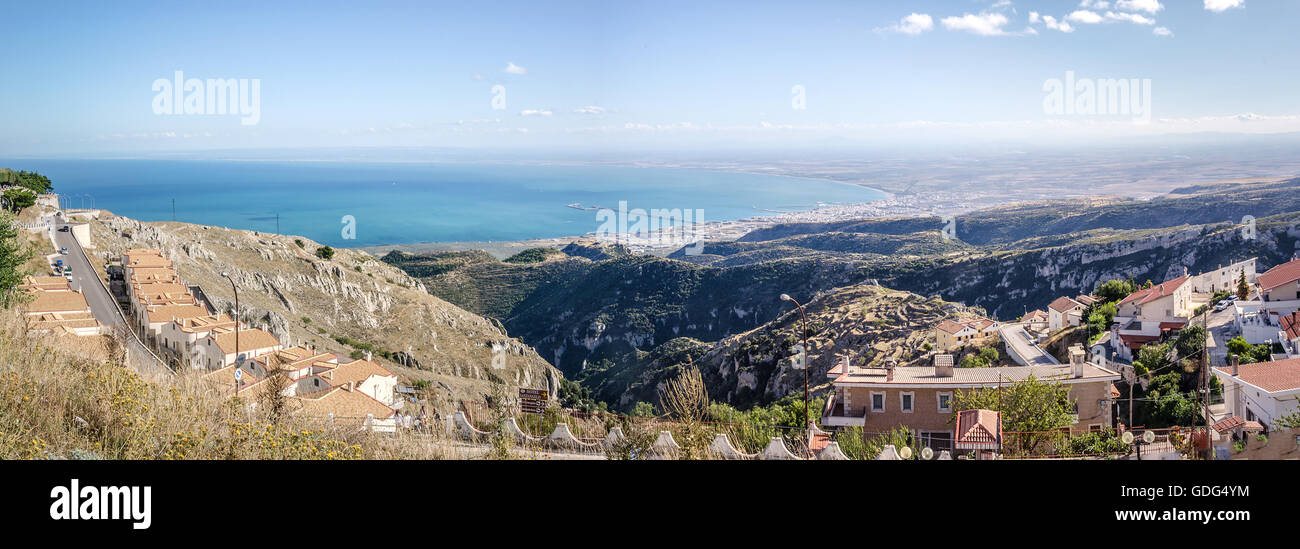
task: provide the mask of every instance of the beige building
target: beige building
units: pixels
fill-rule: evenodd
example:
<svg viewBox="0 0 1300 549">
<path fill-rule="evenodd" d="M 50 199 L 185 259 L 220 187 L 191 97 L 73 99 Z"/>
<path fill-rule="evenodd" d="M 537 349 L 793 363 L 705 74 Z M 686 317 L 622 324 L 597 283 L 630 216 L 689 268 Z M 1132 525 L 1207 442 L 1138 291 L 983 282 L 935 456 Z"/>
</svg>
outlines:
<svg viewBox="0 0 1300 549">
<path fill-rule="evenodd" d="M 25 315 L 33 330 L 43 332 L 53 332 L 84 336 L 100 335 L 105 332 L 94 316 L 82 292 L 72 290 L 67 279 L 61 276 L 27 276 L 18 288 L 32 296 L 32 300 L 25 305 Z"/>
<path fill-rule="evenodd" d="M 983 339 L 997 336 L 997 328 L 1001 325 L 995 321 L 980 317 L 962 320 L 945 320 L 936 327 L 935 342 L 935 348 L 941 351 L 948 351 Z"/>
<path fill-rule="evenodd" d="M 920 435 L 922 443 L 936 451 L 952 449 L 955 412 L 953 399 L 956 392 L 1005 386 L 1032 376 L 1038 380 L 1059 382 L 1066 385 L 1077 409 L 1072 431 L 1081 431 L 1112 427 L 1112 383 L 1120 379 L 1120 374 L 1082 361 L 1078 361 L 1068 365 L 977 368 L 963 368 L 941 365 L 934 367 L 858 368 L 842 362 L 827 373 L 833 379 L 834 391 L 823 412 L 822 425 L 830 427 L 855 426 L 873 433 L 882 433 L 903 425 Z"/>
<path fill-rule="evenodd" d="M 1080 317 L 1085 305 L 1072 298 L 1062 296 L 1053 301 L 1048 308 L 1048 328 L 1050 332 L 1055 332 L 1069 326 L 1078 326 L 1080 323 Z"/>
<path fill-rule="evenodd" d="M 242 354 L 249 359 L 257 357 L 273 351 L 282 350 L 283 346 L 273 334 L 259 329 L 246 329 L 240 328 L 237 336 L 233 330 L 228 332 L 212 333 L 200 341 L 202 367 L 211 370 L 218 370 L 234 364 L 238 354 Z M 235 346 L 237 337 L 239 348 L 237 354 Z"/>
</svg>

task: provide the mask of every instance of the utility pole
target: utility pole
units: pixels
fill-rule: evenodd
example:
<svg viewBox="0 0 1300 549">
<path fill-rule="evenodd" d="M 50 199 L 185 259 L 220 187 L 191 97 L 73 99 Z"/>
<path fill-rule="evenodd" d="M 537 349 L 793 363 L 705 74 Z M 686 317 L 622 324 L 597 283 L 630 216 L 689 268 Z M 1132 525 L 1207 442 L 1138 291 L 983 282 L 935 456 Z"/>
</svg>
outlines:
<svg viewBox="0 0 1300 549">
<path fill-rule="evenodd" d="M 276 233 L 277 235 L 281 234 L 280 231 L 280 221 L 278 211 L 276 214 Z"/>
<path fill-rule="evenodd" d="M 172 213 L 173 221 L 176 221 L 175 199 L 173 197 L 172 202 Z"/>
</svg>

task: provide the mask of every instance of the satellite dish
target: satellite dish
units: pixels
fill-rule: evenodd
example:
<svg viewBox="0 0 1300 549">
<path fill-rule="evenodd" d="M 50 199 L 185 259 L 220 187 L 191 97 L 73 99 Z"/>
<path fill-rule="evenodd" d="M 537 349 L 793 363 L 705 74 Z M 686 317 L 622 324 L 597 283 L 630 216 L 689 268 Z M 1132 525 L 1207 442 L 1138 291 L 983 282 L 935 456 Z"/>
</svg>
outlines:
<svg viewBox="0 0 1300 549">
<path fill-rule="evenodd" d="M 900 452 L 900 457 L 905 460 L 911 459 L 912 455 L 912 451 L 910 447 L 904 446 Z"/>
<path fill-rule="evenodd" d="M 1126 444 L 1132 444 L 1134 441 L 1134 437 L 1131 431 L 1126 431 L 1121 437 L 1122 442 Z"/>
<path fill-rule="evenodd" d="M 932 449 L 926 446 L 921 452 L 921 457 L 925 460 L 929 460 L 933 458 L 934 453 Z"/>
<path fill-rule="evenodd" d="M 1145 443 L 1149 444 L 1154 442 L 1155 438 L 1155 433 L 1152 431 L 1145 431 L 1142 438 Z"/>
</svg>

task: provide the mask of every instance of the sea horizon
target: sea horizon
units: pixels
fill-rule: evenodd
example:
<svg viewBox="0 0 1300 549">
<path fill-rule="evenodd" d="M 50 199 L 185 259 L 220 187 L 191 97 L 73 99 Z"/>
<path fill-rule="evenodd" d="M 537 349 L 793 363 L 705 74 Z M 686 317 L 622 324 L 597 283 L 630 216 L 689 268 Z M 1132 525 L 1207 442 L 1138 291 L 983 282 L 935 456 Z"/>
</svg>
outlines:
<svg viewBox="0 0 1300 549">
<path fill-rule="evenodd" d="M 889 193 L 862 185 L 808 177 L 685 168 L 572 164 L 519 165 L 492 162 L 440 161 L 412 162 L 279 160 L 17 159 L 3 161 L 12 168 L 41 171 L 59 182 L 54 191 L 66 207 L 100 209 L 145 222 L 173 221 L 305 237 L 330 246 L 356 248 L 396 245 L 478 242 L 504 242 L 583 237 L 601 228 L 596 209 L 675 209 L 695 211 L 697 225 L 805 211 L 828 205 L 866 204 L 887 198 Z"/>
</svg>

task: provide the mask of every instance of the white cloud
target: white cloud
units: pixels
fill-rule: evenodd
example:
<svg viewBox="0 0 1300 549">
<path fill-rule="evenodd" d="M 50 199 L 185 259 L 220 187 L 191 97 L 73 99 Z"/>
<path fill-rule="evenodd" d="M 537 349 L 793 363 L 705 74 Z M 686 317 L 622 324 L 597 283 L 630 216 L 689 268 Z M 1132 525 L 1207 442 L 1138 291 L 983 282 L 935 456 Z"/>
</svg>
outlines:
<svg viewBox="0 0 1300 549">
<path fill-rule="evenodd" d="M 1057 30 L 1064 33 L 1070 33 L 1074 31 L 1074 27 L 1064 20 L 1058 20 L 1052 16 L 1042 16 L 1042 19 L 1046 27 L 1049 29 Z"/>
<path fill-rule="evenodd" d="M 1204 0 L 1204 9 L 1215 12 L 1222 12 L 1233 8 L 1244 7 L 1245 0 Z"/>
<path fill-rule="evenodd" d="M 539 116 L 548 117 L 552 115 L 552 111 L 543 109 L 537 110 L 527 109 L 529 110 L 523 110 L 520 112 L 520 116 L 528 117 L 531 116 Z"/>
<path fill-rule="evenodd" d="M 1169 29 L 1165 27 L 1161 26 L 1153 29 L 1153 33 L 1157 36 L 1173 36 L 1173 32 Z"/>
<path fill-rule="evenodd" d="M 597 106 L 584 106 L 577 109 L 574 109 L 573 113 L 586 114 L 590 114 L 594 115 L 603 114 L 608 110 L 604 108 Z"/>
<path fill-rule="evenodd" d="M 1113 21 L 1125 21 L 1137 24 L 1146 25 L 1153 25 L 1155 20 L 1136 13 L 1124 13 L 1109 11 L 1105 12 L 1105 19 Z"/>
<path fill-rule="evenodd" d="M 1163 5 L 1157 0 L 1117 0 L 1115 3 L 1115 9 L 1126 11 L 1139 11 L 1153 14 L 1163 9 Z"/>
<path fill-rule="evenodd" d="M 476 81 L 480 81 L 484 80 L 484 78 L 482 74 L 477 73 L 473 75 L 473 79 Z"/>
<path fill-rule="evenodd" d="M 513 62 L 508 62 L 507 66 L 504 70 L 505 73 L 512 74 L 520 75 L 527 74 L 527 69 L 514 64 Z"/>
<path fill-rule="evenodd" d="M 1078 7 L 1093 9 L 1099 9 L 1103 10 L 1110 7 L 1110 2 L 1103 0 L 1082 0 Z"/>
<path fill-rule="evenodd" d="M 1008 34 L 1002 27 L 1008 22 L 1007 17 L 1001 14 L 982 13 L 978 15 L 966 14 L 960 17 L 947 17 L 940 20 L 946 29 L 953 30 L 965 31 L 984 36 L 995 36 Z"/>
<path fill-rule="evenodd" d="M 911 35 L 917 35 L 933 29 L 934 25 L 932 16 L 926 14 L 913 13 L 904 17 L 897 23 L 883 30 L 889 32 L 894 32 Z"/>
<path fill-rule="evenodd" d="M 1094 24 L 1102 22 L 1102 16 L 1094 12 L 1087 10 L 1077 10 L 1067 15 L 1066 19 L 1079 23 L 1090 24 Z"/>
</svg>

